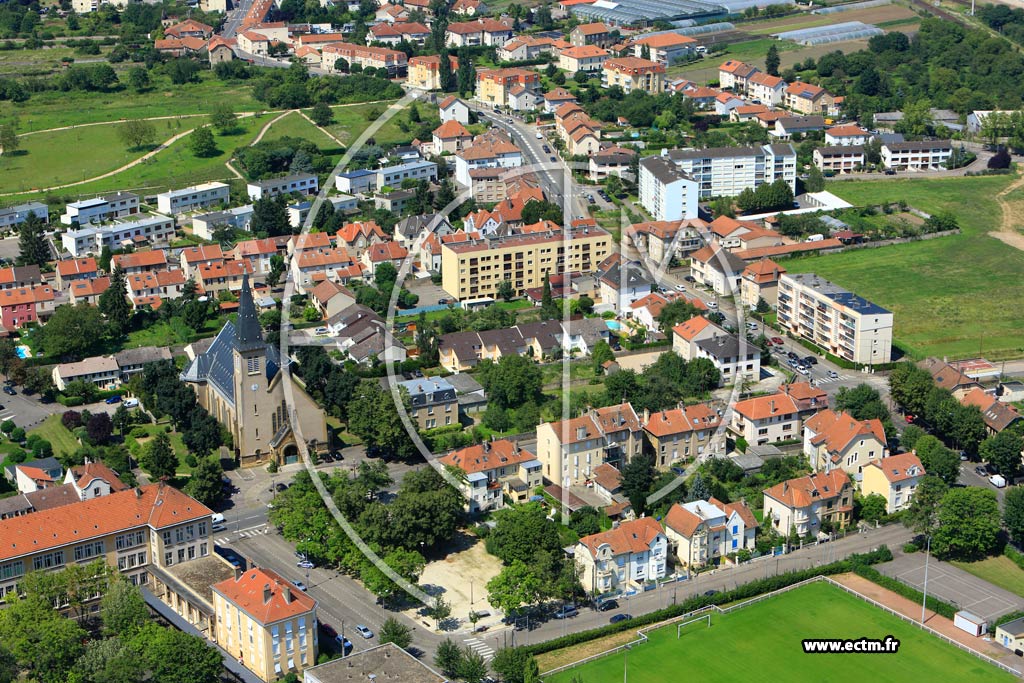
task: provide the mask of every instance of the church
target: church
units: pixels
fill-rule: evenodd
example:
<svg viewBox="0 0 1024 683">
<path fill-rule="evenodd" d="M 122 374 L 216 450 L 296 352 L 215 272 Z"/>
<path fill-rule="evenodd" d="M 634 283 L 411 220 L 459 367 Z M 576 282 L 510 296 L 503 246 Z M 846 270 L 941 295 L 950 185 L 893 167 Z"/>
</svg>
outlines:
<svg viewBox="0 0 1024 683">
<path fill-rule="evenodd" d="M 206 351 L 195 358 L 181 375 L 181 379 L 193 387 L 202 406 L 232 433 L 235 454 L 242 466 L 255 466 L 275 460 L 280 464 L 298 463 L 300 455 L 289 417 L 279 351 L 264 341 L 247 275 L 244 275 L 239 301 L 239 312 L 235 323 L 227 322 Z M 328 445 L 325 413 L 296 381 L 291 380 L 293 398 L 302 436 L 312 451 L 325 450 Z"/>
</svg>

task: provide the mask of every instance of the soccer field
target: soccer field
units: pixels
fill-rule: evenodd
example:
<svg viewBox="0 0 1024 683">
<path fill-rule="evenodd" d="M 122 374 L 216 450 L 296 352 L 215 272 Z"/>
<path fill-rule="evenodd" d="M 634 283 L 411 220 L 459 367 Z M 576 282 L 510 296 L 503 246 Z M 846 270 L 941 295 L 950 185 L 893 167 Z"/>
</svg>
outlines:
<svg viewBox="0 0 1024 683">
<path fill-rule="evenodd" d="M 626 663 L 622 652 L 555 675 L 543 677 L 544 683 L 570 683 L 575 675 L 583 683 L 617 683 L 624 680 L 624 665 L 628 666 L 628 679 L 642 683 L 676 683 L 687 678 L 704 683 L 731 682 L 737 680 L 839 682 L 862 683 L 869 681 L 1011 681 L 1017 678 L 825 582 L 811 584 L 725 615 L 713 615 L 711 629 L 703 621 L 686 626 L 679 640 L 675 624 L 648 633 L 649 642 L 632 647 Z M 803 638 L 883 639 L 890 634 L 902 643 L 896 654 L 804 654 L 801 643 Z"/>
</svg>

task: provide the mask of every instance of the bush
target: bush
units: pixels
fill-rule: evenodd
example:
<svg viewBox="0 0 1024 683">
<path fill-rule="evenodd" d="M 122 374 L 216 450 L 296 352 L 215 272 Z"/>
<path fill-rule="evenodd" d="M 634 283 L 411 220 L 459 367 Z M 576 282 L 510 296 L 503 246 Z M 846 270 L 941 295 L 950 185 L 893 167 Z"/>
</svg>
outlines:
<svg viewBox="0 0 1024 683">
<path fill-rule="evenodd" d="M 908 542 L 902 548 L 903 552 L 909 554 L 918 552 L 920 549 L 916 544 L 912 542 Z"/>
<path fill-rule="evenodd" d="M 10 433 L 11 440 L 17 443 L 20 443 L 24 441 L 26 437 L 26 433 L 24 429 L 20 427 L 15 427 Z"/>
<path fill-rule="evenodd" d="M 141 427 L 135 427 L 130 430 L 129 436 L 136 439 L 148 437 L 148 432 L 145 428 Z"/>
<path fill-rule="evenodd" d="M 69 430 L 72 430 L 82 425 L 80 412 L 68 410 L 63 413 L 61 419 L 63 426 Z"/>
<path fill-rule="evenodd" d="M 81 397 L 70 397 L 59 395 L 56 400 L 62 405 L 66 407 L 75 407 L 83 405 L 84 401 Z"/>
<path fill-rule="evenodd" d="M 856 574 L 915 602 L 920 603 L 924 597 L 921 592 L 898 580 L 885 575 L 868 565 L 857 565 L 853 570 Z M 958 608 L 952 605 L 928 595 L 926 603 L 927 608 L 944 617 L 952 620 Z"/>
<path fill-rule="evenodd" d="M 185 464 L 191 468 L 195 468 L 198 464 L 198 461 L 194 454 L 189 453 L 185 458 Z"/>
</svg>

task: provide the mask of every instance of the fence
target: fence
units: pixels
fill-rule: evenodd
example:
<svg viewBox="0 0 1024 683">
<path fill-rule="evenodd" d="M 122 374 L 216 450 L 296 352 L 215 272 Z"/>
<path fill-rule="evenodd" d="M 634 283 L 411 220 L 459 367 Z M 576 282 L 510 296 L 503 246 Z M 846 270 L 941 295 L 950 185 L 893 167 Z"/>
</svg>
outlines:
<svg viewBox="0 0 1024 683">
<path fill-rule="evenodd" d="M 675 617 L 642 628 L 637 631 L 637 639 L 630 642 L 568 664 L 557 667 L 543 673 L 544 677 L 559 673 L 647 642 L 647 633 L 686 619 L 696 617 L 711 611 L 724 615 L 809 584 L 824 581 L 849 593 L 895 616 L 988 663 L 1016 676 L 1021 676 L 1021 672 L 965 645 L 926 625 L 862 594 L 857 591 L 838 582 L 827 576 L 819 575 L 800 582 L 760 595 L 724 608 L 714 605 L 709 605 Z"/>
</svg>

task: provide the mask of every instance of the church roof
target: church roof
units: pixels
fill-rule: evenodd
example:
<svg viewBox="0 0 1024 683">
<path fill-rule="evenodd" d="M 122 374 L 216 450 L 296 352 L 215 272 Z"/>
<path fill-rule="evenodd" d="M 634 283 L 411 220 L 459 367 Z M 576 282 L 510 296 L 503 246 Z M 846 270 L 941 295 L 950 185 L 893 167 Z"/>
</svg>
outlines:
<svg viewBox="0 0 1024 683">
<path fill-rule="evenodd" d="M 244 272 L 239 300 L 239 311 L 236 322 L 235 349 L 241 352 L 257 350 L 265 346 L 261 327 L 259 322 L 257 309 L 254 303 L 247 273 Z"/>
<path fill-rule="evenodd" d="M 213 386 L 224 399 L 234 406 L 234 364 L 233 351 L 238 346 L 237 327 L 228 320 L 205 352 L 198 355 L 181 375 L 181 379 L 186 382 L 202 383 L 206 382 Z M 265 371 L 267 379 L 271 380 L 277 375 L 280 366 L 278 349 L 264 343 L 260 334 L 259 343 L 264 347 L 266 356 Z"/>
</svg>

